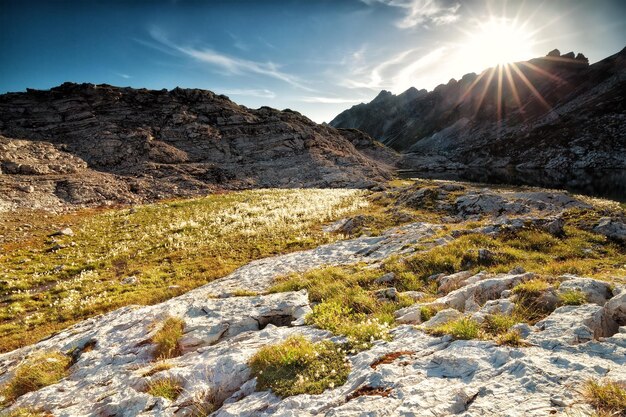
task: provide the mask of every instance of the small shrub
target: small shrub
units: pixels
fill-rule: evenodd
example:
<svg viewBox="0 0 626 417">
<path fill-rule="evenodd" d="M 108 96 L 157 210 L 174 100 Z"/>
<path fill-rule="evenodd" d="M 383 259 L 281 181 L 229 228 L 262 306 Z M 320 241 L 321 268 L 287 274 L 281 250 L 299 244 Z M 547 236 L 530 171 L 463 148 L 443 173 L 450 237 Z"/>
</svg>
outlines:
<svg viewBox="0 0 626 417">
<path fill-rule="evenodd" d="M 427 306 L 422 306 L 420 307 L 420 311 L 421 321 L 424 322 L 429 320 L 436 315 L 438 311 L 439 311 L 444 307 L 438 306 L 429 305 Z"/>
<path fill-rule="evenodd" d="M 35 410 L 30 408 L 18 407 L 7 413 L 0 414 L 0 416 L 5 417 L 52 417 L 52 414 L 45 412 Z"/>
<path fill-rule="evenodd" d="M 516 330 L 510 330 L 505 333 L 498 335 L 495 340 L 498 345 L 510 346 L 515 347 L 525 346 L 526 342 L 522 338 L 520 332 Z"/>
<path fill-rule="evenodd" d="M 448 335 L 452 336 L 455 339 L 460 339 L 464 340 L 475 339 L 480 336 L 480 325 L 475 321 L 468 317 L 463 317 L 427 330 L 429 333 L 437 336 Z"/>
<path fill-rule="evenodd" d="M 367 317 L 364 313 L 353 313 L 351 309 L 342 305 L 336 301 L 330 301 L 321 303 L 314 307 L 312 313 L 307 316 L 306 321 L 307 323 L 336 334 L 346 336 L 348 340 L 348 349 L 356 351 L 363 350 L 369 348 L 374 340 L 387 339 L 389 336 L 389 325 L 376 318 Z"/>
<path fill-rule="evenodd" d="M 346 324 L 341 333 L 347 337 L 349 347 L 352 353 L 370 348 L 375 340 L 389 340 L 389 325 L 386 323 L 382 323 L 376 318 L 367 318 L 360 322 L 357 322 L 351 325 L 350 324 Z"/>
<path fill-rule="evenodd" d="M 514 316 L 502 314 L 492 314 L 485 317 L 485 320 L 482 324 L 482 329 L 486 332 L 492 335 L 500 335 L 508 332 L 510 328 L 518 322 Z"/>
<path fill-rule="evenodd" d="M 182 382 L 176 378 L 168 377 L 167 378 L 163 378 L 152 381 L 149 383 L 146 391 L 149 395 L 161 397 L 165 398 L 171 401 L 175 401 L 183 391 Z"/>
<path fill-rule="evenodd" d="M 352 313 L 351 309 L 342 305 L 338 302 L 333 301 L 323 302 L 313 307 L 313 312 L 306 317 L 306 323 L 334 333 L 338 333 L 340 329 L 344 327 L 346 321 L 348 321 Z"/>
<path fill-rule="evenodd" d="M 319 394 L 328 388 L 332 388 L 344 384 L 347 379 L 350 368 L 345 355 L 341 348 L 328 341 L 313 343 L 301 336 L 292 336 L 284 342 L 264 347 L 257 352 L 250 360 L 251 374 L 257 378 L 257 390 L 264 390 L 271 389 L 275 394 L 283 397 L 307 393 L 312 394 Z"/>
<path fill-rule="evenodd" d="M 155 365 L 150 369 L 141 375 L 144 377 L 148 377 L 160 372 L 171 369 L 174 366 L 170 364 L 165 362 L 162 362 Z"/>
<path fill-rule="evenodd" d="M 221 407 L 226 399 L 232 394 L 232 391 L 225 390 L 218 387 L 216 387 L 194 393 L 192 399 L 191 413 L 190 417 L 207 417 Z"/>
<path fill-rule="evenodd" d="M 231 294 L 231 296 L 236 297 L 256 296 L 260 295 L 259 294 L 259 293 L 254 291 L 243 289 L 235 289 Z"/>
<path fill-rule="evenodd" d="M 587 299 L 586 294 L 581 291 L 573 290 L 569 290 L 559 294 L 559 300 L 561 304 L 566 305 L 581 305 L 586 303 Z"/>
<path fill-rule="evenodd" d="M 545 281 L 538 279 L 533 279 L 526 282 L 518 284 L 517 286 L 513 288 L 512 292 L 517 295 L 521 298 L 536 298 L 540 296 L 543 292 L 550 288 L 550 284 Z"/>
<path fill-rule="evenodd" d="M 174 317 L 168 317 L 163 323 L 161 327 L 152 338 L 151 341 L 156 345 L 154 353 L 154 357 L 157 359 L 167 359 L 180 355 L 180 347 L 179 342 L 183 335 L 185 323 L 182 319 Z"/>
<path fill-rule="evenodd" d="M 56 383 L 68 375 L 68 369 L 71 364 L 71 358 L 59 352 L 48 352 L 36 355 L 26 360 L 16 368 L 14 376 L 3 388 L 2 392 L 6 402 L 12 401 L 24 394 L 38 390 L 42 388 Z"/>
<path fill-rule="evenodd" d="M 514 314 L 522 319 L 520 320 L 532 324 L 542 319 L 551 313 L 557 305 L 549 300 L 551 296 L 548 292 L 551 287 L 549 283 L 540 279 L 535 279 L 522 283 L 513 288 L 513 293 L 518 296 L 516 297 Z M 547 298 L 542 297 L 546 294 Z"/>
<path fill-rule="evenodd" d="M 626 416 L 626 385 L 624 384 L 609 380 L 601 382 L 596 380 L 590 380 L 585 384 L 584 391 L 584 395 L 589 403 L 600 413 L 605 413 L 612 416 Z"/>
</svg>

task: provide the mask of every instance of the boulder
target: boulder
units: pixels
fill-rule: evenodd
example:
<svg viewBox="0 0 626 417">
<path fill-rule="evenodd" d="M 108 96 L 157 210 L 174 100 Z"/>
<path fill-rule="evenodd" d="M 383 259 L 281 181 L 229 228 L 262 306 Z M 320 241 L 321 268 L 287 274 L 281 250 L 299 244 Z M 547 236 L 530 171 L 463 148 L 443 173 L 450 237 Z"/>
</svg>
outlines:
<svg viewBox="0 0 626 417">
<path fill-rule="evenodd" d="M 489 300 L 481 307 L 480 312 L 482 314 L 498 314 L 511 315 L 515 307 L 515 305 L 511 300 L 507 299 L 497 299 L 495 300 Z"/>
<path fill-rule="evenodd" d="M 130 276 L 123 278 L 121 281 L 122 284 L 127 285 L 133 285 L 137 283 L 139 281 L 137 277 L 135 276 Z"/>
<path fill-rule="evenodd" d="M 593 229 L 594 232 L 601 234 L 613 240 L 617 241 L 621 243 L 626 243 L 626 224 L 622 222 L 612 219 L 608 217 L 601 218 Z"/>
<path fill-rule="evenodd" d="M 68 227 L 69 228 L 64 228 L 57 231 L 49 235 L 50 236 L 52 237 L 57 236 L 73 236 L 74 234 L 73 230 L 72 229 Z"/>
<path fill-rule="evenodd" d="M 612 298 L 606 303 L 605 307 L 606 315 L 611 319 L 616 322 L 621 326 L 626 325 L 626 291 L 622 291 L 622 292 Z"/>
<path fill-rule="evenodd" d="M 482 248 L 478 250 L 478 255 L 477 259 L 479 264 L 482 265 L 489 265 L 494 262 L 495 258 L 495 253 L 488 249 Z"/>
<path fill-rule="evenodd" d="M 375 291 L 374 294 L 378 301 L 397 301 L 398 299 L 398 293 L 395 287 L 390 287 L 388 288 L 381 289 Z"/>
<path fill-rule="evenodd" d="M 526 274 L 514 275 L 503 274 L 490 278 L 484 279 L 453 291 L 435 301 L 461 311 L 466 311 L 466 305 L 470 310 L 474 310 L 476 305 L 479 305 L 489 300 L 500 298 L 502 291 L 512 288 L 518 284 L 527 280 L 532 279 L 535 275 L 532 273 L 524 273 Z"/>
<path fill-rule="evenodd" d="M 510 330 L 515 331 L 517 331 L 523 339 L 527 338 L 532 332 L 532 328 L 526 323 L 518 323 L 514 325 L 513 325 Z"/>
<path fill-rule="evenodd" d="M 429 320 L 423 323 L 421 327 L 428 328 L 433 328 L 445 324 L 449 322 L 457 319 L 463 316 L 463 314 L 457 310 L 452 308 L 448 308 L 440 311 L 434 316 Z"/>
<path fill-rule="evenodd" d="M 427 295 L 426 293 L 419 291 L 405 291 L 400 293 L 401 296 L 404 296 L 409 298 L 415 301 L 419 301 L 426 297 Z"/>
<path fill-rule="evenodd" d="M 453 290 L 463 286 L 464 281 L 473 275 L 473 272 L 466 270 L 468 271 L 462 271 L 449 275 L 439 275 L 435 278 L 439 284 L 438 291 L 440 293 L 446 294 Z M 429 276 L 429 280 L 431 279 Z"/>
<path fill-rule="evenodd" d="M 406 307 L 396 311 L 394 314 L 396 322 L 402 324 L 419 324 L 422 322 L 421 309 L 421 305 L 415 305 Z"/>
<path fill-rule="evenodd" d="M 607 282 L 588 278 L 583 278 L 575 276 L 569 276 L 567 275 L 559 278 L 566 279 L 560 285 L 557 291 L 560 295 L 568 291 L 580 291 L 585 294 L 587 302 L 600 305 L 604 305 L 608 299 L 612 297 L 611 285 Z"/>
<path fill-rule="evenodd" d="M 384 284 L 393 282 L 395 280 L 396 276 L 393 272 L 389 272 L 374 280 L 376 281 L 373 281 L 377 284 Z"/>
<path fill-rule="evenodd" d="M 555 346 L 559 344 L 575 344 L 584 343 L 602 337 L 612 336 L 617 331 L 618 327 L 617 323 L 610 318 L 603 307 L 593 304 L 586 304 L 578 306 L 565 306 L 557 308 L 554 312 L 544 319 L 535 324 L 535 328 L 540 331 L 532 334 L 529 338 L 532 342 L 542 344 L 542 346 Z"/>
</svg>

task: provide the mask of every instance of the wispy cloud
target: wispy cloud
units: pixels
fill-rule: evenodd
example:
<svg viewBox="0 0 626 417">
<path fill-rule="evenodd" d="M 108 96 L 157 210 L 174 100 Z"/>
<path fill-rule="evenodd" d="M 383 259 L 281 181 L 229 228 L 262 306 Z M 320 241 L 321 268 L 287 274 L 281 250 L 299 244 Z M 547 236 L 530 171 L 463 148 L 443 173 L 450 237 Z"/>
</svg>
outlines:
<svg viewBox="0 0 626 417">
<path fill-rule="evenodd" d="M 408 57 L 418 49 L 410 49 L 399 53 L 384 61 L 372 67 L 362 67 L 354 70 L 350 78 L 344 81 L 346 86 L 350 88 L 363 88 L 377 90 L 383 88 L 388 88 L 390 79 L 387 75 L 388 70 L 399 65 L 405 65 Z"/>
<path fill-rule="evenodd" d="M 429 89 L 453 76 L 461 76 L 455 70 L 460 58 L 460 48 L 450 45 L 446 45 L 427 50 L 420 48 L 412 48 L 392 55 L 386 58 L 370 58 L 366 61 L 377 63 L 370 65 L 357 65 L 350 67 L 345 67 L 344 76 L 338 83 L 352 90 L 357 90 L 379 91 L 383 89 L 389 90 L 395 93 L 399 93 L 410 87 L 423 88 Z"/>
<path fill-rule="evenodd" d="M 392 79 L 393 89 L 396 91 L 401 91 L 413 86 L 418 86 L 422 83 L 426 84 L 430 84 L 429 75 L 436 69 L 443 59 L 446 53 L 447 49 L 446 47 L 440 47 L 433 50 L 410 63 L 400 70 Z M 442 75 L 434 73 L 435 79 Z"/>
<path fill-rule="evenodd" d="M 405 13 L 404 17 L 396 22 L 396 26 L 400 28 L 405 29 L 431 24 L 438 25 L 442 25 L 452 23 L 459 19 L 458 10 L 461 4 L 445 4 L 440 0 L 361 0 L 366 4 L 370 5 L 378 3 L 397 8 L 403 9 Z"/>
<path fill-rule="evenodd" d="M 273 99 L 277 96 L 273 91 L 265 89 L 224 89 L 219 91 L 219 93 L 236 96 L 242 96 Z"/>
<path fill-rule="evenodd" d="M 231 75 L 257 74 L 280 80 L 304 91 L 315 92 L 315 90 L 305 85 L 296 77 L 281 71 L 277 65 L 271 62 L 259 62 L 236 57 L 221 53 L 209 48 L 198 48 L 190 46 L 179 45 L 168 39 L 163 32 L 156 28 L 152 28 L 149 33 L 152 38 L 160 44 L 178 52 L 195 60 L 212 66 L 220 69 Z"/>
<path fill-rule="evenodd" d="M 133 77 L 132 76 L 124 73 L 120 73 L 116 72 L 115 75 L 117 75 L 117 76 L 125 79 L 129 79 Z"/>
<path fill-rule="evenodd" d="M 245 52 L 249 51 L 249 47 L 243 40 L 233 33 L 229 31 L 228 30 L 228 34 L 233 40 L 233 46 L 238 49 Z"/>
</svg>

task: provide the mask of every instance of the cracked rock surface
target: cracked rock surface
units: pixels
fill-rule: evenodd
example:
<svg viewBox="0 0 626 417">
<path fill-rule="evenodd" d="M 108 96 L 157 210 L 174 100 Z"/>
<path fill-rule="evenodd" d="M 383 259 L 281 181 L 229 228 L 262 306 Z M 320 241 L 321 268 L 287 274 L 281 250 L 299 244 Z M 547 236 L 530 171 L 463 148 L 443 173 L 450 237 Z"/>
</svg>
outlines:
<svg viewBox="0 0 626 417">
<path fill-rule="evenodd" d="M 21 396 L 12 407 L 42 407 L 56 416 L 190 416 L 193 410 L 193 400 L 208 390 L 218 394 L 223 402 L 213 416 L 530 416 L 590 414 L 591 409 L 581 401 L 579 389 L 588 378 L 608 377 L 626 383 L 626 292 L 620 287 L 607 289 L 598 281 L 570 275 L 562 277 L 563 285 L 590 293 L 593 303 L 561 307 L 534 326 L 522 325 L 527 347 L 505 347 L 486 340 L 452 340 L 451 336 L 434 337 L 422 331 L 428 324 L 414 326 L 410 313 L 420 305 L 404 309 L 405 323 L 393 328 L 391 341 L 376 341 L 371 349 L 349 356 L 351 371 L 346 383 L 317 395 L 299 395 L 282 399 L 268 391 L 257 392 L 247 362 L 262 347 L 298 333 L 313 340 L 342 340 L 327 332 L 304 324 L 304 318 L 311 309 L 306 291 L 234 297 L 237 288 L 264 293 L 277 276 L 331 264 L 369 263 L 374 265 L 395 253 L 414 250 L 411 246 L 431 237 L 439 227 L 423 223 L 415 223 L 389 230 L 380 237 L 361 237 L 308 250 L 252 262 L 223 278 L 154 306 L 129 306 L 80 323 L 34 345 L 0 355 L 0 384 L 7 382 L 22 359 L 33 353 L 52 349 L 66 352 L 92 345 L 77 356 L 68 376 L 55 384 Z M 464 314 L 478 315 L 511 309 L 510 288 L 535 276 L 532 272 L 513 271 L 505 274 L 461 274 L 454 290 L 429 303 L 445 306 L 431 321 L 444 322 Z M 154 365 L 152 344 L 148 342 L 166 316 L 181 317 L 185 322 L 181 356 L 166 361 L 171 367 L 147 376 Z M 174 402 L 145 393 L 149 382 L 166 376 L 182 381 L 184 392 Z M 454 278 L 440 277 L 439 282 L 451 282 Z"/>
</svg>

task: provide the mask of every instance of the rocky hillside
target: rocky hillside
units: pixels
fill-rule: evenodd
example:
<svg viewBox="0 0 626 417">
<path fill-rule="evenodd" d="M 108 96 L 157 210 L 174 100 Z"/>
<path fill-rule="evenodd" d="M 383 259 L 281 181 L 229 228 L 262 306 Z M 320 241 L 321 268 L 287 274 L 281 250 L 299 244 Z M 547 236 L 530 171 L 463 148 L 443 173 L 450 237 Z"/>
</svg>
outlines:
<svg viewBox="0 0 626 417">
<path fill-rule="evenodd" d="M 623 415 L 626 405 L 626 282 L 617 269 L 625 260 L 626 229 L 623 213 L 563 193 L 538 190 L 489 190 L 448 182 L 423 182 L 380 193 L 374 198 L 394 198 L 390 205 L 445 211 L 448 225 L 413 221 L 375 236 L 363 235 L 313 249 L 254 261 L 227 276 L 165 302 L 149 306 L 129 306 L 86 320 L 35 344 L 0 355 L 0 399 L 10 416 L 344 416 L 470 416 Z M 327 225 L 327 232 L 354 233 L 355 217 Z M 610 281 L 585 277 L 586 272 L 605 275 Z M 576 222 L 587 223 L 588 233 L 576 228 Z M 611 217 L 594 220 L 592 216 L 610 213 Z M 579 270 L 578 276 L 563 270 Z"/>
<path fill-rule="evenodd" d="M 221 188 L 291 187 L 368 187 L 390 176 L 389 169 L 383 161 L 393 161 L 394 155 L 363 133 L 318 125 L 293 110 L 280 111 L 265 107 L 255 110 L 235 104 L 226 97 L 202 90 L 180 89 L 155 91 L 99 85 L 67 83 L 45 91 L 29 90 L 25 93 L 8 93 L 0 96 L 0 207 L 5 209 L 17 206 L 51 208 L 68 204 L 97 205 L 105 203 L 138 202 L 166 197 L 203 193 Z"/>
<path fill-rule="evenodd" d="M 499 167 L 511 165 L 521 168 L 626 168 L 626 49 L 591 66 L 582 54 L 551 52 L 545 57 L 489 69 L 480 74 L 466 74 L 459 80 L 453 79 L 429 92 L 412 88 L 397 96 L 383 90 L 371 103 L 357 105 L 339 114 L 330 124 L 335 127 L 360 129 L 385 144 L 406 154 L 401 165 L 406 168 L 421 169 L 462 168 L 466 166 L 484 166 Z"/>
</svg>

